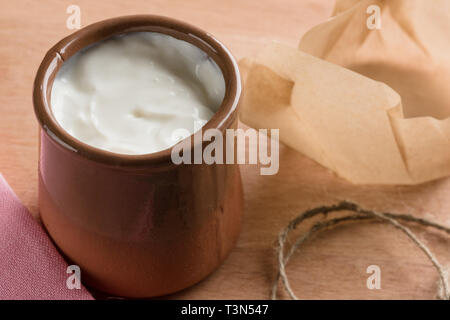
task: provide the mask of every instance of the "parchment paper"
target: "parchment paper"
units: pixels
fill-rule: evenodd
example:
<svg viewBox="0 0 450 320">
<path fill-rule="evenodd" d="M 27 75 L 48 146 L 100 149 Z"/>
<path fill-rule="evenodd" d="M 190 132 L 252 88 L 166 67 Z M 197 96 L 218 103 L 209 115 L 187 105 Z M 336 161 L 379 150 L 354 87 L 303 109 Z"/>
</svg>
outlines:
<svg viewBox="0 0 450 320">
<path fill-rule="evenodd" d="M 334 18 L 310 30 L 301 41 L 300 50 L 277 44 L 271 45 L 253 59 L 248 59 L 240 63 L 245 75 L 245 90 L 241 120 L 251 126 L 259 128 L 279 128 L 281 141 L 355 183 L 374 184 L 415 184 L 450 175 L 450 54 L 450 1 L 395 0 L 387 1 L 364 0 L 358 1 L 337 1 Z M 367 28 L 367 7 L 374 4 L 381 8 L 381 30 L 371 30 Z M 329 63 L 306 54 L 302 51 L 333 63 Z"/>
</svg>

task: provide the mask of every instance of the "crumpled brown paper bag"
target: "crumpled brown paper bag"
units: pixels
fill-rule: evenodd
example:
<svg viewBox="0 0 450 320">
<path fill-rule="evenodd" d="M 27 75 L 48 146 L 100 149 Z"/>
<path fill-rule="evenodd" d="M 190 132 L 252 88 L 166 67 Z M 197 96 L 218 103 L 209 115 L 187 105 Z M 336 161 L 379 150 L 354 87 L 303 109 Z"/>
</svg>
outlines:
<svg viewBox="0 0 450 320">
<path fill-rule="evenodd" d="M 334 18 L 311 29 L 301 40 L 300 49 L 320 58 L 345 67 L 341 68 L 309 56 L 298 50 L 276 45 L 269 47 L 252 61 L 248 60 L 241 63 L 242 67 L 247 70 L 244 101 L 241 116 L 243 122 L 258 128 L 280 128 L 280 139 L 285 143 L 334 171 L 339 175 L 355 183 L 394 184 L 415 184 L 450 175 L 450 92 L 447 88 L 450 81 L 450 1 L 444 0 L 427 1 L 412 0 L 379 1 L 373 0 L 337 0 Z M 366 23 L 369 16 L 366 11 L 369 5 L 378 5 L 381 10 L 381 30 L 368 30 Z M 395 92 L 388 87 L 368 78 L 382 82 L 393 88 Z M 357 75 L 344 68 L 353 70 L 364 76 Z"/>
</svg>

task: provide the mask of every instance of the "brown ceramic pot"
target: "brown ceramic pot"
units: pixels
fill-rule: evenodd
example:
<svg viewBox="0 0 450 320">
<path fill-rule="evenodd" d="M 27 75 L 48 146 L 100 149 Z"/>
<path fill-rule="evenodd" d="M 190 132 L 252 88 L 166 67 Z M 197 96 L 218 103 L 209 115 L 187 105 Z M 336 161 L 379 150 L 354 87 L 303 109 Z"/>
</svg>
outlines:
<svg viewBox="0 0 450 320">
<path fill-rule="evenodd" d="M 236 62 L 227 49 L 210 34 L 188 24 L 165 17 L 145 15 L 114 18 L 96 23 L 78 31 L 62 40 L 49 50 L 40 66 L 35 79 L 33 97 L 35 113 L 40 124 L 39 201 L 41 219 L 53 240 L 70 262 L 81 266 L 81 282 L 100 291 L 115 295 L 130 297 L 150 297 L 168 294 L 190 286 L 205 277 L 220 265 L 235 244 L 238 237 L 243 206 L 242 189 L 238 165 L 173 164 L 170 157 L 171 148 L 155 153 L 143 155 L 121 155 L 94 148 L 75 139 L 59 126 L 52 114 L 50 106 L 50 94 L 54 77 L 64 61 L 81 49 L 112 36 L 129 32 L 142 31 L 160 32 L 191 43 L 205 51 L 221 67 L 226 83 L 226 92 L 224 100 L 218 111 L 203 129 L 216 128 L 222 131 L 236 127 L 238 106 L 241 93 L 241 82 Z"/>
</svg>

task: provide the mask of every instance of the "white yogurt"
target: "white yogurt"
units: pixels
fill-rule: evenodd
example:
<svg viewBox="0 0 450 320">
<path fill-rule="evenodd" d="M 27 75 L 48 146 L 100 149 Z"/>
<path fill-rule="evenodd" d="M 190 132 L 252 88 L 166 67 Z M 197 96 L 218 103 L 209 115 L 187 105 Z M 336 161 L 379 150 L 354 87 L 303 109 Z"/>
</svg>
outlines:
<svg viewBox="0 0 450 320">
<path fill-rule="evenodd" d="M 219 107 L 224 97 L 225 83 L 220 68 L 201 50 L 192 44 L 163 34 L 147 32 L 136 32 L 108 39 L 77 53 L 65 62 L 55 78 L 51 95 L 51 105 L 52 111 L 59 125 L 74 137 L 94 147 L 121 154 L 144 154 L 160 151 L 170 147 L 183 138 L 173 134 L 176 129 L 185 129 L 192 134 L 208 121 Z"/>
</svg>

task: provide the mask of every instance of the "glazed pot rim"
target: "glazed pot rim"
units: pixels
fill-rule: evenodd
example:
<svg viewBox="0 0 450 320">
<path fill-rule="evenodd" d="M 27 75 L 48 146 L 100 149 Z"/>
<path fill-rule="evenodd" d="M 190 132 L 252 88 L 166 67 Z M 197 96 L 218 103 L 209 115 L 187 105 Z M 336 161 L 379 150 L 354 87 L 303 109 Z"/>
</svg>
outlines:
<svg viewBox="0 0 450 320">
<path fill-rule="evenodd" d="M 237 109 L 241 94 L 241 78 L 237 63 L 235 59 L 227 48 L 211 34 L 189 24 L 169 17 L 154 15 L 133 15 L 131 16 L 123 16 L 100 21 L 87 26 L 62 39 L 47 52 L 40 65 L 34 80 L 33 97 L 34 111 L 44 133 L 50 136 L 53 142 L 68 150 L 88 159 L 106 164 L 117 166 L 139 166 L 171 162 L 171 151 L 178 144 L 190 141 L 189 147 L 194 149 L 194 141 L 199 141 L 191 137 L 208 129 L 217 129 L 223 132 L 237 119 Z M 153 153 L 135 155 L 115 153 L 98 148 L 85 143 L 72 136 L 58 124 L 52 113 L 50 105 L 50 95 L 54 77 L 64 62 L 77 52 L 91 45 L 116 35 L 140 31 L 146 31 L 164 33 L 194 44 L 208 54 L 219 66 L 224 77 L 226 89 L 224 98 L 220 106 L 209 121 L 200 130 L 169 148 Z"/>
</svg>

